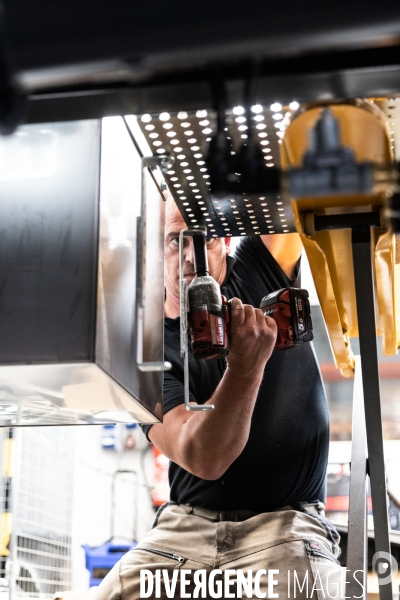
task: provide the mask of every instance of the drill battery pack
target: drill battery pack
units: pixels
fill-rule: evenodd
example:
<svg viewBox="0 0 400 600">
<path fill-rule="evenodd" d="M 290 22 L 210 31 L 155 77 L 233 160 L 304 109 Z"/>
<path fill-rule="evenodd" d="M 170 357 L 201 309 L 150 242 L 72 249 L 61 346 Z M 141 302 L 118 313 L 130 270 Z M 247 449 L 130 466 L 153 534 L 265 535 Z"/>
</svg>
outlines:
<svg viewBox="0 0 400 600">
<path fill-rule="evenodd" d="M 296 288 L 284 288 L 271 293 L 263 298 L 261 302 L 260 307 L 264 314 L 272 317 L 276 321 L 278 330 L 275 350 L 286 349 L 296 345 L 311 341 L 314 337 L 313 333 L 308 290 Z"/>
</svg>

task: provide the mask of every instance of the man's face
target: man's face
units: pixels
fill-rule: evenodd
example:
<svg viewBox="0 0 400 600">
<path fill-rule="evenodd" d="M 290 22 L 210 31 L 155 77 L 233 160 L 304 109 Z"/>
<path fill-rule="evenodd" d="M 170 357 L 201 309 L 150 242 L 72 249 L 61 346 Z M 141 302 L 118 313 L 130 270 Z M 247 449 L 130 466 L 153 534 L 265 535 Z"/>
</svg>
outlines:
<svg viewBox="0 0 400 600">
<path fill-rule="evenodd" d="M 168 200 L 166 204 L 165 245 L 165 285 L 167 293 L 179 298 L 179 234 L 182 229 L 188 228 L 173 200 Z M 207 240 L 207 250 L 209 270 L 210 275 L 221 285 L 225 279 L 226 273 L 226 256 L 229 252 L 229 248 L 230 238 L 213 238 Z M 184 259 L 183 266 L 184 276 L 190 284 L 195 274 L 194 269 L 194 264 L 193 243 L 191 238 L 183 238 L 184 244 Z"/>
</svg>

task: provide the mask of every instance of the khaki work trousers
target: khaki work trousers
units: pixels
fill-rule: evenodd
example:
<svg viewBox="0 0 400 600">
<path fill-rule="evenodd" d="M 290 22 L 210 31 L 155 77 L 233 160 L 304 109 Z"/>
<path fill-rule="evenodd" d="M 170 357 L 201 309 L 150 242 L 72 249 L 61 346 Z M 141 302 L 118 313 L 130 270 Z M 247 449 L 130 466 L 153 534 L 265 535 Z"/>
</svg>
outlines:
<svg viewBox="0 0 400 600">
<path fill-rule="evenodd" d="M 257 514 L 241 511 L 222 513 L 171 503 L 160 508 L 157 518 L 157 524 L 137 547 L 126 554 L 114 567 L 99 586 L 96 600 L 134 600 L 145 597 L 158 598 L 290 598 L 322 600 L 328 598 L 343 598 L 345 594 L 345 570 L 337 562 L 338 546 L 325 526 L 323 519 L 288 507 L 272 512 Z M 153 574 L 151 588 L 149 581 L 149 571 Z M 182 592 L 180 584 L 182 579 L 186 582 Z M 243 586 L 243 576 L 247 586 Z M 142 589 L 140 586 L 142 570 Z"/>
</svg>

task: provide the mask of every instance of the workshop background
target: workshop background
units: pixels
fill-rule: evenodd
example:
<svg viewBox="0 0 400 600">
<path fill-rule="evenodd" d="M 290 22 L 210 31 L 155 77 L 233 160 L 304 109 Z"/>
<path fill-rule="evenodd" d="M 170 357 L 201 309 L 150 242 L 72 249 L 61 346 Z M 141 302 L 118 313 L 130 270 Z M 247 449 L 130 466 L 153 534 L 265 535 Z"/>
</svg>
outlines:
<svg viewBox="0 0 400 600">
<path fill-rule="evenodd" d="M 294 231 L 294 215 L 285 189 L 292 180 L 287 167 L 309 173 L 307 165 L 288 159 L 280 172 L 281 144 L 299 112 L 317 113 L 329 104 L 328 123 L 335 104 L 345 102 L 342 135 L 356 131 L 355 163 L 342 145 L 333 145 L 352 167 L 352 175 L 371 171 L 384 188 L 371 215 L 374 221 L 384 212 L 392 230 L 399 234 L 400 100 L 400 3 L 390 2 L 230 2 L 141 2 L 0 0 L 0 135 L 0 162 L 0 469 L 0 600 L 31 599 L 88 600 L 87 590 L 99 582 L 122 553 L 140 541 L 151 526 L 158 506 L 168 499 L 167 461 L 129 421 L 154 422 L 161 412 L 163 354 L 162 195 L 173 197 L 191 228 L 206 226 L 213 237 Z M 376 523 L 386 523 L 379 403 L 381 399 L 389 509 L 392 551 L 400 563 L 400 357 L 383 357 L 378 339 L 380 392 L 366 403 Z M 302 285 L 310 291 L 316 351 L 325 385 L 331 419 L 327 511 L 344 533 L 347 520 L 352 416 L 353 379 L 344 379 L 336 369 L 313 286 L 304 265 Z M 214 156 L 214 167 L 223 165 L 208 148 L 217 125 L 234 144 L 227 165 L 242 165 L 241 176 L 222 198 L 211 193 L 219 188 L 205 161 Z M 340 558 L 346 567 L 366 567 L 363 543 L 365 506 L 362 502 L 352 516 L 353 552 Z M 373 331 L 360 327 L 361 336 L 370 343 L 363 350 L 366 398 L 378 380 Z M 335 323 L 342 353 L 346 354 L 346 310 Z M 308 138 L 307 113 L 300 139 L 294 132 L 286 145 L 289 153 Z M 367 299 L 366 320 L 374 321 L 372 293 L 357 294 L 358 310 Z M 376 549 L 369 538 L 369 564 L 374 550 L 390 549 L 386 539 L 376 535 Z M 166 153 L 176 158 L 173 168 L 148 172 L 148 164 L 168 164 Z M 366 255 L 354 264 L 357 278 L 372 265 Z M 256 141 L 257 155 L 246 161 L 246 139 Z M 351 259 L 338 248 L 341 270 L 351 269 Z M 359 462 L 352 459 L 362 473 L 366 463 L 361 441 Z M 332 173 L 333 163 L 321 162 L 318 174 Z M 362 478 L 351 498 L 366 496 Z M 396 328 L 393 296 L 387 321 Z M 258 178 L 246 180 L 249 166 L 257 166 Z M 378 597 L 377 579 L 368 591 L 369 600 Z M 399 244 L 396 268 L 392 249 L 389 273 L 398 272 Z M 392 335 L 392 354 L 398 351 L 399 339 Z M 352 431 L 362 433 L 364 423 L 361 417 Z M 399 573 L 392 599 L 399 599 Z M 341 179 L 334 175 L 324 193 Z M 393 595 L 386 584 L 380 598 Z M 159 371 L 144 373 L 148 362 Z M 362 115 L 357 125 L 349 113 Z M 368 499 L 368 527 L 373 525 Z M 358 352 L 358 339 L 352 339 L 353 351 Z M 377 107 L 386 115 L 375 120 Z M 340 222 L 349 225 L 345 209 Z"/>
</svg>

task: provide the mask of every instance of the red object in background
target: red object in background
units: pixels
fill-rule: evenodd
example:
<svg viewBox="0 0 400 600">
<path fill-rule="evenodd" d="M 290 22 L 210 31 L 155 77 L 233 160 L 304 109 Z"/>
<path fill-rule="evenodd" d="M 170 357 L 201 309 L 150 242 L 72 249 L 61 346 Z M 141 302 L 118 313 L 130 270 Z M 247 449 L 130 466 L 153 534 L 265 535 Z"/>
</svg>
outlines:
<svg viewBox="0 0 400 600">
<path fill-rule="evenodd" d="M 349 509 L 349 496 L 348 495 L 344 496 L 327 496 L 326 503 L 326 511 L 341 512 L 347 512 Z M 367 508 L 370 513 L 372 510 L 372 501 L 371 496 L 367 496 Z"/>
<path fill-rule="evenodd" d="M 345 496 L 327 496 L 326 501 L 326 511 L 345 512 L 349 511 L 349 496 L 347 495 Z"/>
<path fill-rule="evenodd" d="M 168 476 L 169 459 L 164 455 L 153 445 L 154 474 L 154 483 L 152 491 L 152 502 L 154 507 L 158 507 L 170 500 L 170 490 Z"/>
</svg>

